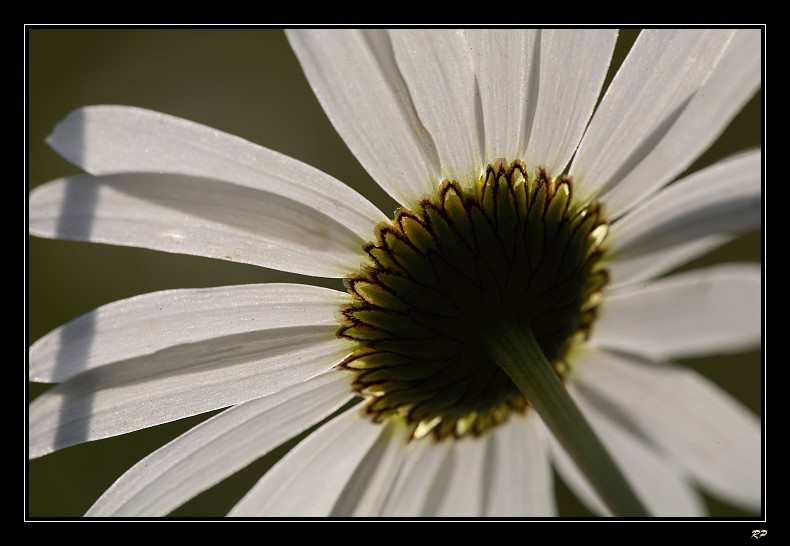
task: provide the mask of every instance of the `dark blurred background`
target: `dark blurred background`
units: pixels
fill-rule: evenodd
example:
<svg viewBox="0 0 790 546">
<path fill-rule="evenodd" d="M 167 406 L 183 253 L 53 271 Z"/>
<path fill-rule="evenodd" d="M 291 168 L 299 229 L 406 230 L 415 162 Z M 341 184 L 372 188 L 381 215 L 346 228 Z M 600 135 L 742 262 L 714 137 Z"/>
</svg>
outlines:
<svg viewBox="0 0 790 546">
<path fill-rule="evenodd" d="M 71 110 L 85 105 L 116 104 L 144 107 L 189 119 L 236 135 L 304 161 L 332 175 L 364 194 L 387 213 L 397 206 L 362 169 L 335 132 L 312 93 L 281 30 L 273 29 L 65 29 L 27 28 L 28 178 L 25 192 L 46 181 L 80 172 L 47 147 L 43 140 Z M 27 346 L 59 325 L 101 305 L 138 294 L 164 289 L 265 282 L 304 282 L 342 289 L 340 283 L 231 263 L 130 248 L 26 237 L 27 241 Z M 203 419 L 198 417 L 123 436 L 73 447 L 30 462 L 27 469 L 28 516 L 65 517 L 82 515 L 106 488 L 133 463 Z M 762 414 L 762 363 L 760 351 L 745 354 L 685 361 L 745 403 L 757 414 Z M 222 516 L 289 445 L 278 450 L 180 508 L 174 516 Z M 725 134 L 691 169 L 695 170 L 732 153 L 762 144 L 761 104 L 759 95 L 744 109 Z M 729 260 L 761 262 L 761 233 L 749 233 L 688 267 Z M 590 515 L 559 482 L 558 492 L 562 515 L 577 517 Z M 638 32 L 632 29 L 623 31 L 612 68 L 619 64 Z M 708 498 L 713 516 L 751 516 Z M 28 388 L 28 402 L 47 388 L 33 383 Z"/>
</svg>

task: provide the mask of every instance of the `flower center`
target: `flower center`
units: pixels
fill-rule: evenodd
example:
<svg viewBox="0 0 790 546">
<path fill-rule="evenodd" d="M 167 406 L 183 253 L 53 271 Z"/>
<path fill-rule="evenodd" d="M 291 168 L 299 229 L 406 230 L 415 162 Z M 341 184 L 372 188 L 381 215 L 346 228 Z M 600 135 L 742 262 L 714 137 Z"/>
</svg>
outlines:
<svg viewBox="0 0 790 546">
<path fill-rule="evenodd" d="M 519 390 L 491 358 L 480 336 L 503 317 L 530 326 L 541 349 L 561 377 L 566 369 L 564 357 L 570 346 L 587 335 L 608 275 L 599 263 L 608 226 L 597 203 L 580 205 L 573 202 L 571 179 L 563 177 L 551 181 L 541 169 L 531 181 L 523 164 L 517 161 L 508 167 L 502 160 L 488 167 L 473 196 L 454 181 L 443 181 L 436 198 L 423 200 L 418 211 L 399 209 L 392 223 L 377 226 L 376 241 L 363 248 L 373 263 L 361 273 L 347 278 L 346 285 L 355 301 L 342 311 L 346 321 L 337 335 L 357 342 L 358 347 L 340 366 L 356 372 L 354 388 L 368 400 L 367 411 L 377 423 L 397 414 L 413 426 L 413 437 L 421 437 L 431 432 L 438 438 L 478 434 L 505 420 L 511 411 L 523 411 L 530 405 Z"/>
</svg>

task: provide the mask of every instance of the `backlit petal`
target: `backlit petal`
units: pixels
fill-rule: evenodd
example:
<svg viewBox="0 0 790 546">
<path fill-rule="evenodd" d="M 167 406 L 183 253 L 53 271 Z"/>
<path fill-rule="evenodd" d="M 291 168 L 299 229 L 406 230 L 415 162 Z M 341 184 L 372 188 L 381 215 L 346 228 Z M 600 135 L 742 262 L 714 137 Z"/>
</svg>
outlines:
<svg viewBox="0 0 790 546">
<path fill-rule="evenodd" d="M 479 116 L 479 108 L 473 63 L 461 31 L 446 29 L 402 29 L 391 32 L 396 59 L 420 118 L 435 142 L 441 164 L 441 176 L 469 186 L 475 183 L 483 168 L 483 132 Z"/>
<path fill-rule="evenodd" d="M 714 142 L 760 87 L 762 66 L 761 49 L 761 32 L 757 29 L 738 29 L 724 51 L 710 76 L 688 101 L 670 127 L 643 159 L 608 191 L 601 198 L 607 205 L 607 209 L 612 216 L 618 216 L 629 209 L 642 198 L 669 182 L 683 171 Z"/>
<path fill-rule="evenodd" d="M 388 34 L 384 30 L 332 29 L 300 29 L 287 31 L 287 36 L 318 99 L 336 129 L 355 156 L 381 187 L 402 204 L 413 207 L 426 195 L 435 191 L 441 179 L 439 159 L 431 137 L 423 125 L 401 74 L 395 62 L 392 43 Z"/>
<path fill-rule="evenodd" d="M 86 175 L 56 180 L 35 188 L 29 196 L 29 231 L 33 235 L 139 247 L 245 263 L 308 275 L 338 278 L 358 268 L 362 262 L 361 249 L 373 232 L 374 226 L 369 223 L 365 232 L 356 233 L 346 225 L 358 213 L 350 211 L 351 203 L 337 203 L 337 208 L 321 210 L 292 197 L 217 180 L 177 174 L 145 173 L 124 173 L 95 177 Z"/>
<path fill-rule="evenodd" d="M 554 177 L 560 175 L 569 162 L 577 147 L 598 99 L 604 79 L 607 73 L 618 32 L 614 29 L 542 29 L 540 43 L 539 91 L 529 98 L 535 103 L 530 105 L 534 113 L 524 151 L 521 156 L 530 168 L 545 167 L 549 176 Z"/>
<path fill-rule="evenodd" d="M 750 229 L 759 228 L 762 217 L 762 174 L 760 149 L 734 156 L 676 182 L 658 193 L 612 225 L 607 240 L 611 250 L 611 259 L 616 260 L 653 252 L 692 241 L 704 236 L 720 234 L 731 236 Z"/>
<path fill-rule="evenodd" d="M 331 327 L 337 323 L 338 307 L 350 299 L 342 292 L 306 285 L 273 283 L 196 289 L 178 289 L 145 294 L 105 305 L 55 329 L 35 342 L 29 349 L 29 380 L 43 382 L 62 382 L 84 371 L 115 362 L 142 357 L 176 346 L 205 342 L 217 337 L 281 328 L 324 325 Z"/>
<path fill-rule="evenodd" d="M 592 119 L 570 168 L 570 173 L 574 179 L 577 196 L 585 200 L 603 193 L 618 183 L 643 160 L 670 130 L 713 71 L 732 38 L 734 31 L 723 29 L 649 29 L 641 31 L 633 47 L 608 88 Z"/>
<path fill-rule="evenodd" d="M 748 350 L 759 346 L 762 329 L 761 267 L 755 264 L 725 264 L 704 269 L 690 271 L 655 281 L 643 287 L 630 286 L 609 295 L 599 308 L 600 315 L 594 326 L 591 345 L 630 352 L 657 360 Z"/>
<path fill-rule="evenodd" d="M 329 515 L 357 467 L 375 446 L 387 427 L 379 426 L 360 416 L 358 408 L 353 408 L 324 425 L 304 439 L 278 462 L 245 496 L 230 512 L 230 516 L 255 516 L 324 517 Z"/>
<path fill-rule="evenodd" d="M 603 401 L 602 407 L 620 419 L 622 425 L 653 444 L 694 477 L 701 486 L 718 497 L 749 510 L 759 510 L 761 499 L 761 434 L 759 418 L 715 384 L 691 369 L 667 364 L 654 364 L 600 351 L 588 351 L 579 370 L 578 381 L 586 395 Z"/>
<path fill-rule="evenodd" d="M 178 174 L 223 181 L 277 195 L 303 204 L 329 216 L 340 214 L 344 225 L 354 232 L 369 237 L 370 228 L 386 218 L 376 207 L 348 186 L 315 168 L 279 153 L 249 142 L 241 138 L 180 118 L 139 108 L 120 106 L 92 106 L 75 110 L 57 125 L 47 142 L 61 155 L 90 174 L 99 175 L 129 172 L 148 172 Z"/>
<path fill-rule="evenodd" d="M 269 396 L 237 405 L 207 420 L 146 457 L 124 474 L 99 498 L 86 515 L 90 517 L 159 517 L 165 515 L 199 493 L 217 483 L 332 413 L 352 397 L 347 374 L 332 371 Z"/>
</svg>

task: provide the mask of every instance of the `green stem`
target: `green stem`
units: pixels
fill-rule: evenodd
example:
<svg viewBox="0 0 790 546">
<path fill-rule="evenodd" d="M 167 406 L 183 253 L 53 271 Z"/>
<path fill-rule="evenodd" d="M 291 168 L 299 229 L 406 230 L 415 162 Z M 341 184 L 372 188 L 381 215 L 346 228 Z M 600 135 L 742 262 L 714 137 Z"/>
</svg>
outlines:
<svg viewBox="0 0 790 546">
<path fill-rule="evenodd" d="M 486 349 L 502 370 L 506 372 L 585 475 L 615 516 L 647 517 L 648 513 L 629 485 L 607 451 L 573 401 L 554 369 L 541 350 L 530 328 L 516 322 L 504 320 L 492 326 L 486 338 Z"/>
</svg>

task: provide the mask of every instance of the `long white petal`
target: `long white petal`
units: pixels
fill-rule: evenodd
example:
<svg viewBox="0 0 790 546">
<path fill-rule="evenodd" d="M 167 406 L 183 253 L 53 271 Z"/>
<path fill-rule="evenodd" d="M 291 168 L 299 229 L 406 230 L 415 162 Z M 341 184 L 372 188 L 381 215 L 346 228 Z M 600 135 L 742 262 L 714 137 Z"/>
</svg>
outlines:
<svg viewBox="0 0 790 546">
<path fill-rule="evenodd" d="M 29 380 L 43 382 L 62 382 L 82 372 L 111 363 L 152 354 L 175 346 L 193 344 L 224 336 L 299 326 L 336 325 L 338 310 L 349 298 L 343 293 L 328 289 L 306 285 L 272 283 L 196 289 L 178 289 L 145 294 L 105 305 L 55 329 L 35 342 L 29 349 Z"/>
<path fill-rule="evenodd" d="M 655 195 L 642 205 L 635 208 L 612 225 L 607 240 L 611 250 L 611 259 L 616 260 L 621 256 L 628 257 L 652 252 L 714 234 L 734 235 L 745 230 L 759 227 L 762 215 L 761 181 L 761 151 L 755 150 L 729 158 L 680 180 Z"/>
<path fill-rule="evenodd" d="M 336 129 L 355 156 L 381 187 L 402 204 L 413 207 L 425 196 L 436 191 L 441 178 L 438 156 L 431 137 L 423 126 L 395 61 L 391 42 L 387 33 L 379 30 L 335 29 L 299 29 L 285 32 L 318 99 Z"/>
<path fill-rule="evenodd" d="M 342 492 L 334 503 L 330 516 L 347 517 L 375 517 L 380 515 L 398 480 L 406 465 L 407 455 L 414 447 L 409 441 L 408 429 L 394 424 L 385 428 L 375 445 L 371 448 L 350 477 Z"/>
<path fill-rule="evenodd" d="M 338 409 L 352 397 L 349 379 L 346 374 L 331 371 L 322 375 L 269 396 L 235 406 L 207 420 L 146 457 L 121 476 L 96 502 L 85 515 L 91 517 L 159 517 L 165 515 L 202 491 L 219 482 L 289 439 L 297 435 Z"/>
<path fill-rule="evenodd" d="M 653 449 L 640 443 L 602 418 L 597 412 L 591 411 L 589 406 L 574 389 L 572 394 L 579 405 L 585 409 L 585 415 L 605 445 L 626 479 L 646 508 L 651 517 L 699 517 L 705 515 L 705 507 L 701 499 L 679 469 L 658 457 Z M 559 443 L 552 437 L 549 442 L 555 468 L 563 481 L 587 509 L 600 516 L 613 517 L 612 513 Z"/>
<path fill-rule="evenodd" d="M 360 463 L 374 446 L 381 435 L 386 433 L 386 427 L 372 423 L 355 407 L 325 424 L 302 441 L 280 460 L 247 494 L 230 512 L 230 516 L 254 516 L 323 517 L 329 515 L 352 475 Z M 392 422 L 390 426 L 399 424 Z"/>
<path fill-rule="evenodd" d="M 371 227 L 387 219 L 376 207 L 348 186 L 313 167 L 235 136 L 180 118 L 139 108 L 120 106 L 94 106 L 74 110 L 54 129 L 47 142 L 64 157 L 92 175 L 101 175 L 128 172 L 151 172 L 177 174 L 219 180 L 277 195 L 299 203 L 326 215 L 340 219 L 347 228 L 365 238 L 369 237 Z"/>
<path fill-rule="evenodd" d="M 420 118 L 435 142 L 441 164 L 441 174 L 443 178 L 454 179 L 463 184 L 470 185 L 475 184 L 483 169 L 483 133 L 478 112 L 479 107 L 473 63 L 461 30 L 444 29 L 403 29 L 391 31 L 396 60 L 403 75 Z"/>
<path fill-rule="evenodd" d="M 464 33 L 474 64 L 477 85 L 479 89 L 485 135 L 484 163 L 488 165 L 502 157 L 508 162 L 521 157 L 520 150 L 527 138 L 538 90 L 539 42 L 540 30 L 501 29 L 466 29 Z"/>
<path fill-rule="evenodd" d="M 86 175 L 56 180 L 35 188 L 29 195 L 29 233 L 42 237 L 71 239 L 139 247 L 245 263 L 303 274 L 338 278 L 358 269 L 362 261 L 361 249 L 375 232 L 371 223 L 366 234 L 356 233 L 345 224 L 349 205 L 338 203 L 334 211 L 322 211 L 286 196 L 216 180 L 176 174 L 142 173 L 123 173 L 96 177 Z"/>
<path fill-rule="evenodd" d="M 756 264 L 725 264 L 704 269 L 690 271 L 656 281 L 643 287 L 629 287 L 608 296 L 600 306 L 600 315 L 595 323 L 590 343 L 595 346 L 630 352 L 656 360 L 747 350 L 759 346 L 762 331 L 761 294 L 761 267 Z"/>
<path fill-rule="evenodd" d="M 642 31 L 605 94 L 592 119 L 570 168 L 578 197 L 585 201 L 605 191 L 618 182 L 640 162 L 667 133 L 700 88 L 709 77 L 732 37 L 734 31 L 718 29 L 700 29 L 650 30 Z M 609 214 L 614 215 L 614 211 L 607 209 Z"/>
<path fill-rule="evenodd" d="M 326 371 L 343 360 L 349 353 L 348 342 L 336 337 L 337 325 L 319 324 L 262 329 L 230 334 L 166 348 L 150 354 L 108 364 L 88 370 L 45 392 L 29 404 L 29 456 L 33 458 L 70 445 L 125 433 L 236 404 L 273 393 Z"/>
<path fill-rule="evenodd" d="M 556 517 L 557 513 L 552 472 L 547 453 L 547 441 L 533 411 L 525 417 L 514 415 L 507 422 L 491 431 L 492 438 L 490 446 L 494 454 L 486 461 L 491 475 L 484 512 L 488 517 Z"/>
<path fill-rule="evenodd" d="M 670 181 L 684 170 L 711 145 L 759 88 L 761 83 L 761 31 L 754 29 L 739 29 L 733 37 L 711 75 L 687 103 L 682 112 L 645 158 L 601 197 L 611 215 L 616 216 L 628 209 L 646 195 Z"/>
<path fill-rule="evenodd" d="M 579 407 L 606 447 L 652 517 L 700 517 L 706 515 L 706 508 L 700 496 L 694 489 L 689 477 L 679 465 L 667 458 L 653 446 L 641 440 L 635 435 L 629 433 L 596 407 L 594 403 L 581 390 L 569 389 Z"/>
<path fill-rule="evenodd" d="M 590 351 L 579 367 L 578 383 L 588 392 L 606 400 L 607 406 L 617 412 L 631 429 L 654 444 L 688 472 L 708 491 L 726 501 L 750 510 L 759 510 L 761 499 L 761 435 L 759 418 L 719 387 L 691 369 L 670 365 L 641 362 L 604 352 Z"/>
<path fill-rule="evenodd" d="M 541 31 L 540 46 L 539 89 L 536 97 L 532 96 L 534 115 L 522 155 L 526 164 L 532 167 L 545 167 L 550 176 L 555 177 L 563 171 L 577 147 L 597 101 L 607 72 L 618 33 L 613 29 L 546 29 Z"/>
<path fill-rule="evenodd" d="M 425 438 L 424 441 L 412 442 L 405 454 L 400 471 L 381 510 L 381 516 L 410 517 L 430 516 L 436 501 L 434 497 L 440 492 L 442 480 L 437 480 L 445 466 L 445 462 L 449 456 L 450 442 L 435 442 L 430 438 Z"/>
<path fill-rule="evenodd" d="M 484 508 L 484 499 L 486 494 L 488 477 L 486 473 L 489 440 L 487 436 L 482 438 L 466 437 L 452 443 L 450 455 L 446 461 L 446 465 L 436 477 L 434 484 L 439 490 L 433 494 L 438 495 L 441 491 L 441 496 L 433 507 L 428 515 L 439 517 L 482 517 Z"/>
<path fill-rule="evenodd" d="M 606 268 L 610 276 L 610 287 L 613 291 L 618 290 L 625 286 L 650 280 L 658 277 L 672 270 L 729 242 L 733 238 L 719 235 L 711 235 L 688 242 L 668 247 L 649 253 L 621 256 L 611 260 L 611 255 L 605 255 Z"/>
</svg>

